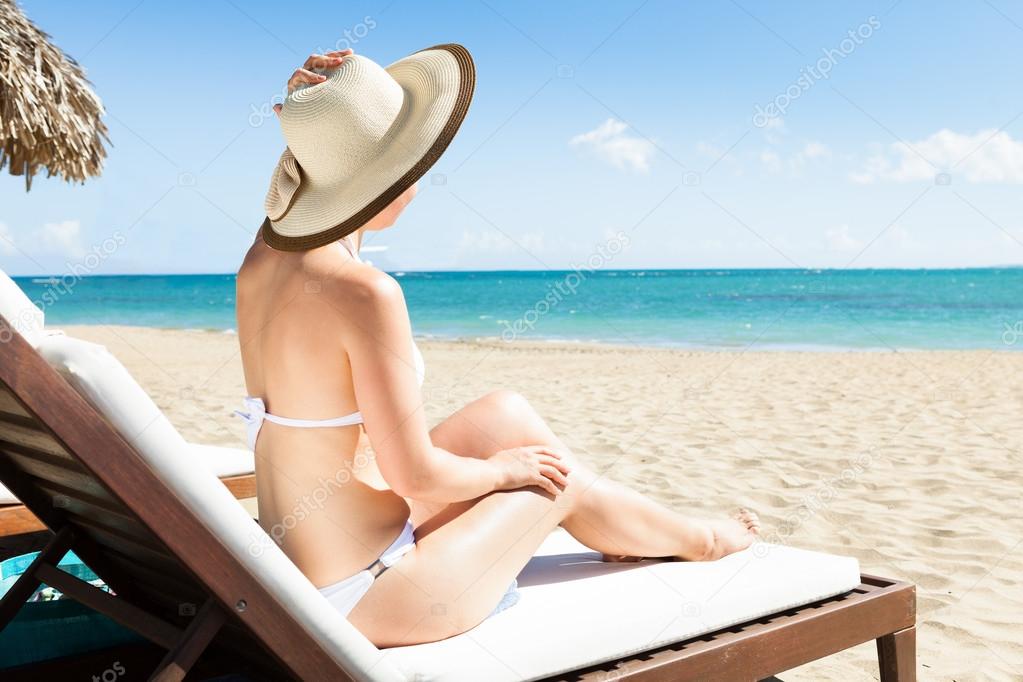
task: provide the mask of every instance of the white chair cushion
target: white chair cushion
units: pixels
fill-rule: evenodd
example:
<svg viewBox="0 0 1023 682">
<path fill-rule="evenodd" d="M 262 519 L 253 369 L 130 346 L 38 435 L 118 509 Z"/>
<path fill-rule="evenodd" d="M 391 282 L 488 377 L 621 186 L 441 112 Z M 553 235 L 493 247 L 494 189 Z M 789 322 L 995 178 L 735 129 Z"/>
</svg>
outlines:
<svg viewBox="0 0 1023 682">
<path fill-rule="evenodd" d="M 223 478 L 250 474 L 254 473 L 254 456 L 251 450 L 240 448 L 202 444 L 188 443 L 189 452 L 213 474 L 219 478 Z"/>
<path fill-rule="evenodd" d="M 87 399 L 138 452 L 165 484 L 199 516 L 202 521 L 269 592 L 285 603 L 314 640 L 359 680 L 402 680 L 402 676 L 383 660 L 381 652 L 336 611 L 252 518 L 208 468 L 196 466 L 188 445 L 145 392 L 118 361 L 102 346 L 65 336 L 46 336 L 39 345 L 37 351 Z"/>
<path fill-rule="evenodd" d="M 11 278 L 0 270 L 0 315 L 8 321 L 33 347 L 37 346 L 43 335 L 44 321 L 44 312 L 34 304 Z"/>
<path fill-rule="evenodd" d="M 608 564 L 561 529 L 552 533 L 518 578 L 521 594 L 518 604 L 462 635 L 435 643 L 384 650 L 388 660 L 415 682 L 495 682 L 536 679 L 611 660 L 700 635 L 852 590 L 861 583 L 858 562 L 851 558 L 762 543 L 713 563 L 644 562 L 639 564 Z"/>
</svg>

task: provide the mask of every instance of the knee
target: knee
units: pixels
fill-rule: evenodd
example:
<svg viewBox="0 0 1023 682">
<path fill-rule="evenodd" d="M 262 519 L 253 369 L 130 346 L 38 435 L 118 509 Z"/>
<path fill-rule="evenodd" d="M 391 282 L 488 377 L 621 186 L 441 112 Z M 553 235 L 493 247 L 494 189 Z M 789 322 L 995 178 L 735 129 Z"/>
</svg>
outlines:
<svg viewBox="0 0 1023 682">
<path fill-rule="evenodd" d="M 491 408 L 505 415 L 511 416 L 529 414 L 535 414 L 535 412 L 526 398 L 519 393 L 512 390 L 505 389 L 501 389 L 492 392 L 481 398 L 481 402 L 485 403 Z"/>
<path fill-rule="evenodd" d="M 568 484 L 559 497 L 559 505 L 569 511 L 574 510 L 581 498 L 590 488 L 599 476 L 583 462 L 570 450 L 564 450 L 561 456 L 562 461 L 568 466 L 570 472 L 567 478 Z"/>
</svg>

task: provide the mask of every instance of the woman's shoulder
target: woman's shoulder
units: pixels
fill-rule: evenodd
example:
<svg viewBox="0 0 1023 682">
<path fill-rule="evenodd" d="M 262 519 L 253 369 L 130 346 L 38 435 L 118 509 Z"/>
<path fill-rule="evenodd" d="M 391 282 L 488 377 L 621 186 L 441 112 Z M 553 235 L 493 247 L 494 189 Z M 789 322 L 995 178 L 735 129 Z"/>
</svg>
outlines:
<svg viewBox="0 0 1023 682">
<path fill-rule="evenodd" d="M 357 312 L 386 308 L 396 305 L 404 306 L 403 294 L 399 284 L 393 277 L 371 266 L 357 262 L 348 262 L 339 267 L 335 264 L 313 264 L 311 274 L 315 275 L 322 292 L 331 298 L 333 303 L 345 309 L 352 309 Z M 314 282 L 311 287 L 317 288 Z"/>
</svg>

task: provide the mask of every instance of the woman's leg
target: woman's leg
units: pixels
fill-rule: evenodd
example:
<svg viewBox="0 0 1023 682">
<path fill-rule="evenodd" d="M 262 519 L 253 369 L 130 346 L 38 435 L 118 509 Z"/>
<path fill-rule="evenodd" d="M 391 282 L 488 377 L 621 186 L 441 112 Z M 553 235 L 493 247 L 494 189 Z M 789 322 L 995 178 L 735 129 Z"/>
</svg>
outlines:
<svg viewBox="0 0 1023 682">
<path fill-rule="evenodd" d="M 560 524 L 589 547 L 609 554 L 711 558 L 745 547 L 752 539 L 751 522 L 724 521 L 713 524 L 686 519 L 626 488 L 602 479 L 566 452 L 571 471 L 566 489 L 556 499 L 536 488 L 491 493 L 477 500 L 448 505 L 438 510 L 416 505 L 418 513 L 432 513 L 416 527 L 417 547 L 380 576 L 349 616 L 350 622 L 379 647 L 431 642 L 465 632 L 484 620 L 551 530 Z M 470 404 L 434 429 L 431 435 L 437 445 L 466 456 L 487 457 L 500 450 L 523 445 L 547 444 L 565 448 L 523 398 L 511 392 L 497 392 Z"/>
<path fill-rule="evenodd" d="M 493 610 L 511 583 L 547 536 L 571 510 L 568 503 L 557 500 L 538 488 L 491 493 L 473 502 L 447 508 L 416 530 L 416 547 L 396 564 L 379 576 L 347 619 L 379 648 L 436 641 L 465 632 L 483 621 Z M 568 478 L 567 492 L 571 494 L 582 482 L 583 475 L 574 471 Z"/>
<path fill-rule="evenodd" d="M 575 499 L 561 501 L 569 510 L 560 524 L 583 544 L 610 557 L 630 556 L 647 557 L 677 557 L 690 560 L 713 559 L 749 546 L 760 524 L 754 514 L 743 512 L 737 520 L 703 521 L 691 519 L 666 508 L 634 490 L 585 470 L 586 483 L 573 492 Z M 439 446 L 461 455 L 485 458 L 501 450 L 523 445 L 550 445 L 567 449 L 525 399 L 513 391 L 497 391 L 467 405 L 432 430 L 431 439 Z M 471 502 L 450 506 L 442 511 L 417 504 L 413 505 L 416 522 L 439 512 L 442 518 L 459 514 Z"/>
</svg>

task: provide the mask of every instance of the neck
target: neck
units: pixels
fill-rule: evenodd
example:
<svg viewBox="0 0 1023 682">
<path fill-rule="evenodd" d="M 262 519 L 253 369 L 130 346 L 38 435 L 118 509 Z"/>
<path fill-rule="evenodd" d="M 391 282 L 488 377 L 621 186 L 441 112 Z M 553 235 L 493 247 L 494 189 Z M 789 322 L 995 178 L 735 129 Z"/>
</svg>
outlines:
<svg viewBox="0 0 1023 682">
<path fill-rule="evenodd" d="M 344 238 L 356 253 L 361 249 L 363 238 L 363 229 L 361 228 L 348 235 Z"/>
</svg>

